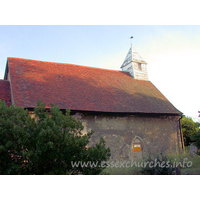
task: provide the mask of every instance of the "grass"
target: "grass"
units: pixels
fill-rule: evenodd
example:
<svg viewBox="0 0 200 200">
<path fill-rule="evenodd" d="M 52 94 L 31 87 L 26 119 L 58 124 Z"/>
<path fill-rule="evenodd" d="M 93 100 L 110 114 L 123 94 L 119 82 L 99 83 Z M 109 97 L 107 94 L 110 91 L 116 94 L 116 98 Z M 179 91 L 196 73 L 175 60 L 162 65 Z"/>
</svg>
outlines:
<svg viewBox="0 0 200 200">
<path fill-rule="evenodd" d="M 198 156 L 190 158 L 190 161 L 192 161 L 192 166 L 189 168 L 182 168 L 181 170 L 181 174 L 184 175 L 200 175 L 200 156 Z"/>
<path fill-rule="evenodd" d="M 200 175 L 200 156 L 198 155 L 191 157 L 190 152 L 189 154 L 189 149 L 190 148 L 186 147 L 185 152 L 184 152 L 181 154 L 177 156 L 178 155 L 170 155 L 172 159 L 176 159 L 178 161 L 183 162 L 184 158 L 188 163 L 188 166 L 190 166 L 190 164 L 192 164 L 191 166 L 192 167 L 187 167 L 187 165 L 186 163 L 186 167 L 181 167 L 181 175 Z"/>
<path fill-rule="evenodd" d="M 179 155 L 171 155 L 173 154 L 168 155 L 168 157 L 171 161 L 171 163 L 181 163 L 183 166 L 183 161 L 185 161 L 185 167 L 180 166 L 181 168 L 181 175 L 200 175 L 200 156 L 197 156 L 191 157 L 189 153 L 188 149 L 185 149 L 187 150 Z M 103 172 L 103 174 L 116 175 L 141 175 L 141 171 L 142 167 L 138 167 L 134 166 L 130 167 L 121 167 L 119 164 L 118 167 L 110 167 L 106 168 Z M 140 164 L 142 160 L 138 160 L 138 161 Z"/>
</svg>

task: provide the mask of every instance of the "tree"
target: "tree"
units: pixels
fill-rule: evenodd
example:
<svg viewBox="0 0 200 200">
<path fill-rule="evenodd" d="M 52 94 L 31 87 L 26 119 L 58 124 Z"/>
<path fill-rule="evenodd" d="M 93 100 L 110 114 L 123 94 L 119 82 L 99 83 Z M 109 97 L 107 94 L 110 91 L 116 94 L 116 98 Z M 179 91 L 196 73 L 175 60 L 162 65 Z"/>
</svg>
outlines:
<svg viewBox="0 0 200 200">
<path fill-rule="evenodd" d="M 78 174 L 100 174 L 107 165 L 101 166 L 100 163 L 108 160 L 110 156 L 110 149 L 105 147 L 105 142 L 102 137 L 99 143 L 94 147 L 87 147 L 91 136 L 94 132 L 92 131 L 84 135 L 82 133 L 83 127 L 81 122 L 76 120 L 70 115 L 70 111 L 68 110 L 63 114 L 58 106 L 53 105 L 49 110 L 45 109 L 45 104 L 38 100 L 37 106 L 34 110 L 34 117 L 29 116 L 28 111 L 20 107 L 14 107 L 13 105 L 9 107 L 4 102 L 0 101 L 0 174 Z M 88 165 L 87 167 L 83 167 L 80 165 L 73 166 L 72 162 L 87 162 L 92 161 L 100 164 L 96 166 Z"/>
<path fill-rule="evenodd" d="M 183 134 L 184 142 L 185 146 L 191 145 L 189 144 L 192 143 L 191 136 L 196 134 L 198 132 L 199 128 L 199 123 L 197 122 L 195 122 L 191 119 L 193 118 L 187 117 L 184 116 L 181 120 Z"/>
<path fill-rule="evenodd" d="M 200 149 L 200 130 L 199 128 L 198 132 L 190 137 L 191 141 L 195 142 L 194 143 L 197 147 L 198 148 Z M 198 113 L 200 113 L 200 110 L 199 112 L 198 110 Z M 198 117 L 200 117 L 200 114 L 199 115 Z M 199 125 L 200 125 L 200 124 L 199 123 Z"/>
<path fill-rule="evenodd" d="M 200 129 L 196 134 L 191 136 L 191 140 L 198 149 L 200 149 Z"/>
</svg>

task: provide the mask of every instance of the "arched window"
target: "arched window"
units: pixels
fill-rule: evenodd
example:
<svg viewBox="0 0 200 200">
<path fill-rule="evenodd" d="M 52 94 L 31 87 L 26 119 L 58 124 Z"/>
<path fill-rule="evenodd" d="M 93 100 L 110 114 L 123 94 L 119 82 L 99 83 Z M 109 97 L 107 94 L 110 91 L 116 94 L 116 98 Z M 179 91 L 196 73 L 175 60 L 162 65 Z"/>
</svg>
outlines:
<svg viewBox="0 0 200 200">
<path fill-rule="evenodd" d="M 143 156 L 143 146 L 142 139 L 140 137 L 136 136 L 133 140 L 132 143 L 131 147 L 132 145 L 132 157 L 135 158 L 142 158 Z"/>
</svg>

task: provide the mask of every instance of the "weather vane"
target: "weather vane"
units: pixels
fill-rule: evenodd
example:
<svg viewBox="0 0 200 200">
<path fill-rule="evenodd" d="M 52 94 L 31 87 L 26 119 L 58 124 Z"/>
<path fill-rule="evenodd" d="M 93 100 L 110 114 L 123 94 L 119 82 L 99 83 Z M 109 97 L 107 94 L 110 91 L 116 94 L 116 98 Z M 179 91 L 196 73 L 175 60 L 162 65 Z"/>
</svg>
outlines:
<svg viewBox="0 0 200 200">
<path fill-rule="evenodd" d="M 130 43 L 132 46 L 132 39 L 135 37 L 131 36 L 130 39 Z"/>
</svg>

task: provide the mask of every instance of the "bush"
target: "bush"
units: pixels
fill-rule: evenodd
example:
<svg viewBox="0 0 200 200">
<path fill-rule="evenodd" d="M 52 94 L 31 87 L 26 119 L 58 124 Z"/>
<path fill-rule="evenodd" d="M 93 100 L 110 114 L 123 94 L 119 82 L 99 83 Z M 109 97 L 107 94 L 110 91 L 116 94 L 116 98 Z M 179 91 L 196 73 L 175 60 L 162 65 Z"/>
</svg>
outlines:
<svg viewBox="0 0 200 200">
<path fill-rule="evenodd" d="M 147 165 L 144 165 L 140 172 L 145 175 L 170 175 L 174 174 L 176 169 L 173 166 L 171 161 L 165 154 L 161 153 L 160 155 L 154 155 L 156 156 L 149 155 L 143 162 Z"/>
<path fill-rule="evenodd" d="M 200 130 L 194 135 L 193 135 L 190 137 L 194 144 L 199 150 L 200 148 Z"/>
<path fill-rule="evenodd" d="M 195 122 L 191 119 L 193 118 L 183 116 L 183 118 L 181 120 L 183 135 L 184 140 L 184 144 L 185 146 L 189 146 L 192 143 L 191 136 L 195 135 L 199 130 L 199 123 L 197 122 Z"/>
<path fill-rule="evenodd" d="M 110 149 L 105 147 L 105 141 L 101 138 L 100 142 L 94 147 L 87 147 L 90 138 L 93 133 L 92 131 L 84 135 L 82 133 L 83 127 L 81 122 L 76 120 L 70 116 L 70 112 L 68 109 L 64 115 L 61 111 L 59 107 L 52 105 L 50 110 L 45 110 L 45 104 L 38 100 L 37 106 L 34 111 L 35 116 L 31 118 L 27 111 L 20 107 L 14 107 L 13 105 L 9 107 L 4 102 L 0 101 L 0 174 L 81 174 L 100 174 L 105 167 L 97 166 L 96 167 L 90 166 L 85 167 L 77 166 L 72 167 L 72 162 L 76 162 L 81 161 L 85 162 L 90 161 L 99 162 L 106 161 L 110 156 Z"/>
</svg>

